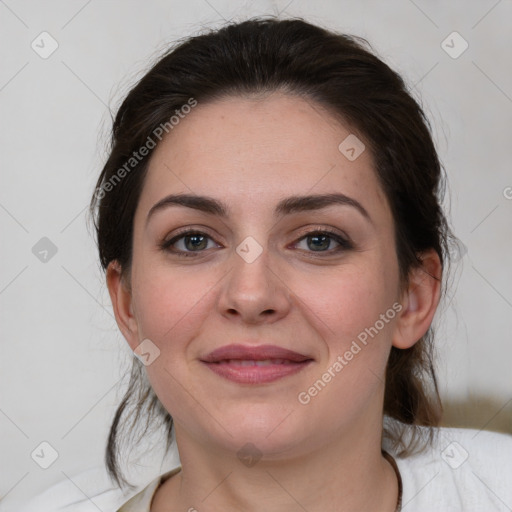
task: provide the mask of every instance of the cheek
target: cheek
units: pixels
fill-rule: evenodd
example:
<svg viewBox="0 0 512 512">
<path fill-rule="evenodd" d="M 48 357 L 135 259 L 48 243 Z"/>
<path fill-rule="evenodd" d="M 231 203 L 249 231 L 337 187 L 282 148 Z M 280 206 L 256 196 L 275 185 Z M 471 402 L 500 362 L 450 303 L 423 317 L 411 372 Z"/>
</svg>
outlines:
<svg viewBox="0 0 512 512">
<path fill-rule="evenodd" d="M 197 272 L 178 272 L 154 265 L 140 275 L 136 288 L 137 318 L 140 336 L 151 340 L 160 350 L 159 356 L 146 369 L 149 382 L 161 402 L 177 422 L 187 421 L 189 411 L 183 409 L 183 404 L 190 403 L 190 396 L 202 396 L 201 383 L 189 378 L 190 365 L 189 355 L 187 350 L 191 341 L 200 337 L 206 314 L 213 307 L 211 298 L 214 286 L 218 279 L 208 279 Z"/>
<path fill-rule="evenodd" d="M 331 279 L 324 284 L 317 280 L 316 286 L 303 290 L 304 295 L 311 298 L 308 305 L 314 310 L 316 319 L 316 330 L 321 333 L 327 353 L 323 363 L 298 398 L 300 404 L 314 403 L 311 410 L 318 410 L 324 417 L 328 416 L 333 422 L 342 421 L 354 414 L 381 393 L 385 378 L 385 371 L 391 345 L 392 332 L 397 316 L 394 289 L 389 282 L 389 276 L 378 266 L 340 274 L 338 279 Z"/>
<path fill-rule="evenodd" d="M 164 349 L 169 345 L 169 340 L 173 341 L 172 345 L 175 347 L 191 328 L 198 325 L 197 317 L 204 308 L 204 302 L 215 281 L 210 285 L 196 273 L 190 272 L 184 273 L 172 272 L 167 269 L 154 266 L 140 274 L 136 287 L 137 292 L 134 298 L 137 305 L 137 320 L 141 335 L 153 340 Z"/>
<path fill-rule="evenodd" d="M 394 299 L 394 288 L 390 285 L 388 277 L 390 273 L 376 265 L 368 265 L 364 267 L 341 268 L 338 272 L 323 276 L 304 280 L 302 284 L 298 280 L 294 290 L 307 306 L 304 310 L 310 310 L 317 326 L 321 332 L 324 339 L 328 343 L 331 354 L 345 351 L 347 346 L 362 333 L 360 338 L 364 338 L 364 333 L 378 322 L 378 330 L 384 334 L 388 332 L 391 326 L 391 322 L 386 322 L 383 326 L 379 320 L 384 313 L 392 307 Z"/>
</svg>

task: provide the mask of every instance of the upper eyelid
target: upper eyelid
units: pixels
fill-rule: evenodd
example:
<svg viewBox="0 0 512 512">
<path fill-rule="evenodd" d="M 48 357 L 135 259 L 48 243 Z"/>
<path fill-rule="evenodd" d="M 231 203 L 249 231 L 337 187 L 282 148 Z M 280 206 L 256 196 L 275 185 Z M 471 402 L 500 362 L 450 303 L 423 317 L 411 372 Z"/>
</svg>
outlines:
<svg viewBox="0 0 512 512">
<path fill-rule="evenodd" d="M 325 232 L 332 235 L 337 235 L 344 238 L 350 239 L 350 237 L 341 229 L 328 226 L 320 226 L 322 225 L 314 226 L 305 228 L 304 227 L 304 231 L 299 235 L 295 235 L 302 237 L 306 236 L 312 233 L 318 233 Z M 193 234 L 201 234 L 206 235 L 215 240 L 216 236 L 209 233 L 209 228 L 203 226 L 195 228 L 196 227 L 185 228 L 181 231 L 179 231 L 172 236 L 169 240 L 179 237 L 185 236 Z"/>
</svg>

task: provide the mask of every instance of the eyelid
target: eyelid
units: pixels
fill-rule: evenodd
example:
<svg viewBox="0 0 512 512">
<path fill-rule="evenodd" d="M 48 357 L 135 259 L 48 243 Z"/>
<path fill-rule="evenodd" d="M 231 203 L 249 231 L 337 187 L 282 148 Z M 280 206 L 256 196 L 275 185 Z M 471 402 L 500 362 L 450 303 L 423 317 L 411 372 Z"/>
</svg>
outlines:
<svg viewBox="0 0 512 512">
<path fill-rule="evenodd" d="M 343 238 L 348 242 L 352 242 L 351 238 L 343 231 L 338 228 L 333 227 L 328 225 L 309 225 L 303 229 L 303 234 L 298 236 L 302 237 L 316 233 L 326 233 L 337 236 Z"/>
<path fill-rule="evenodd" d="M 207 235 L 213 239 L 218 236 L 212 234 L 212 229 L 207 226 L 201 225 L 189 225 L 183 228 L 179 228 L 172 232 L 172 235 L 169 239 L 169 234 L 164 237 L 169 240 L 173 239 L 181 235 L 194 234 L 194 233 L 203 234 Z"/>
</svg>

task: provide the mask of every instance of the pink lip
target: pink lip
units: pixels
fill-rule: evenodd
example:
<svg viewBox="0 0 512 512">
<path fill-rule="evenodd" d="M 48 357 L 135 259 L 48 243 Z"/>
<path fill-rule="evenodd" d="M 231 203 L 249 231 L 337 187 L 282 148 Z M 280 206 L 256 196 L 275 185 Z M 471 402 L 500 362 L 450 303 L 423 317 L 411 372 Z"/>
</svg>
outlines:
<svg viewBox="0 0 512 512">
<path fill-rule="evenodd" d="M 255 346 L 236 344 L 231 344 L 218 348 L 207 355 L 202 360 L 209 363 L 229 360 L 233 359 L 244 360 L 251 360 L 260 361 L 270 359 L 283 359 L 295 362 L 302 362 L 313 358 L 302 354 L 273 345 L 263 345 Z"/>
<path fill-rule="evenodd" d="M 257 384 L 269 382 L 297 373 L 308 365 L 313 359 L 305 355 L 273 345 L 250 346 L 244 345 L 227 345 L 213 351 L 201 360 L 215 373 L 227 379 L 240 383 Z M 258 365 L 257 361 L 267 361 L 271 362 L 262 363 Z"/>
</svg>

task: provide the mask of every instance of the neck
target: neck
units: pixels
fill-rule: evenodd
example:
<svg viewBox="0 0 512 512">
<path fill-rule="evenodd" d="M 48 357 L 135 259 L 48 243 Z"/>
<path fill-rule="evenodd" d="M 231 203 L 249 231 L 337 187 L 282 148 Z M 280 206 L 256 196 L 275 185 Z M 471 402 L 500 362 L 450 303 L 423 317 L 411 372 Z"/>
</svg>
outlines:
<svg viewBox="0 0 512 512">
<path fill-rule="evenodd" d="M 379 417 L 377 421 L 364 423 L 351 433 L 343 432 L 332 442 L 314 446 L 295 457 L 268 460 L 264 457 L 252 466 L 245 466 L 234 453 L 228 453 L 221 449 L 211 451 L 188 438 L 185 431 L 177 426 L 176 437 L 180 452 L 182 470 L 174 477 L 165 482 L 155 496 L 150 512 L 160 512 L 172 510 L 196 510 L 202 512 L 217 510 L 254 512 L 264 510 L 268 512 L 290 512 L 300 510 L 330 512 L 345 512 L 359 510 L 395 512 L 398 494 L 398 485 L 394 469 L 381 453 L 381 422 Z M 306 439 L 304 445 L 310 444 Z"/>
</svg>

